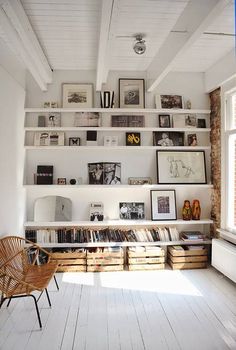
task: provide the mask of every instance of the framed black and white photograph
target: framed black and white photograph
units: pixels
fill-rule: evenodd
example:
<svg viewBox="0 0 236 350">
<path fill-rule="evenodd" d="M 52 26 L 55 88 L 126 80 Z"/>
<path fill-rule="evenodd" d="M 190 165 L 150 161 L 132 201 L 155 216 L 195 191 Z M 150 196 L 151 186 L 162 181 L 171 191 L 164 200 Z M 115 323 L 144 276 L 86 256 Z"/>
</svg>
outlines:
<svg viewBox="0 0 236 350">
<path fill-rule="evenodd" d="M 196 146 L 198 145 L 197 138 L 197 134 L 188 134 L 187 137 L 188 146 Z"/>
<path fill-rule="evenodd" d="M 156 154 L 157 158 L 157 183 L 162 184 L 203 184 L 207 183 L 206 172 L 205 155 L 205 151 L 180 151 L 174 150 L 170 151 L 166 150 L 158 150 Z"/>
<path fill-rule="evenodd" d="M 159 127 L 162 128 L 170 128 L 171 126 L 170 115 L 168 114 L 160 114 L 158 115 L 159 123 Z"/>
<path fill-rule="evenodd" d="M 200 128 L 206 128 L 206 120 L 202 118 L 198 118 L 197 121 L 197 127 Z"/>
<path fill-rule="evenodd" d="M 103 221 L 104 217 L 103 204 L 102 202 L 92 202 L 94 203 L 90 203 L 90 221 Z"/>
<path fill-rule="evenodd" d="M 119 215 L 120 219 L 129 220 L 143 220 L 145 217 L 144 203 L 142 202 L 120 202 L 119 205 Z"/>
<path fill-rule="evenodd" d="M 117 185 L 121 183 L 121 163 L 109 162 L 100 162 L 98 163 L 89 163 L 88 165 L 89 179 L 89 184 L 94 184 L 113 185 Z"/>
<path fill-rule="evenodd" d="M 152 179 L 149 177 L 129 177 L 128 180 L 128 184 L 131 185 L 141 185 L 152 184 Z"/>
<path fill-rule="evenodd" d="M 119 79 L 119 107 L 122 108 L 145 108 L 145 88 L 144 79 L 130 79 L 123 78 Z"/>
<path fill-rule="evenodd" d="M 89 163 L 88 166 L 89 180 L 89 184 L 103 184 L 104 175 L 103 164 L 102 162 L 98 163 Z"/>
<path fill-rule="evenodd" d="M 70 137 L 69 140 L 69 146 L 80 146 L 80 138 L 78 137 Z"/>
<path fill-rule="evenodd" d="M 153 145 L 156 146 L 184 146 L 184 132 L 168 132 L 164 131 L 166 132 L 153 132 Z"/>
<path fill-rule="evenodd" d="M 177 219 L 176 206 L 176 197 L 175 190 L 151 190 L 151 216 L 152 220 L 175 220 Z"/>
<path fill-rule="evenodd" d="M 66 83 L 62 85 L 62 102 L 63 108 L 92 108 L 93 106 L 93 85 L 91 84 L 72 84 Z"/>
<path fill-rule="evenodd" d="M 126 135 L 126 146 L 140 146 L 141 144 L 141 134 L 137 132 L 127 132 Z"/>
<path fill-rule="evenodd" d="M 156 95 L 156 108 L 169 109 L 182 109 L 183 107 L 183 97 L 179 95 L 169 95 L 159 94 L 161 95 Z"/>
<path fill-rule="evenodd" d="M 47 115 L 46 120 L 46 126 L 49 127 L 61 127 L 61 113 L 57 112 L 53 113 L 54 112 L 51 112 Z"/>
<path fill-rule="evenodd" d="M 197 125 L 197 120 L 195 115 L 186 115 L 185 118 L 185 127 L 196 127 Z"/>
<path fill-rule="evenodd" d="M 98 112 L 75 112 L 74 121 L 74 126 L 77 127 L 96 127 L 100 126 L 100 116 Z"/>
</svg>

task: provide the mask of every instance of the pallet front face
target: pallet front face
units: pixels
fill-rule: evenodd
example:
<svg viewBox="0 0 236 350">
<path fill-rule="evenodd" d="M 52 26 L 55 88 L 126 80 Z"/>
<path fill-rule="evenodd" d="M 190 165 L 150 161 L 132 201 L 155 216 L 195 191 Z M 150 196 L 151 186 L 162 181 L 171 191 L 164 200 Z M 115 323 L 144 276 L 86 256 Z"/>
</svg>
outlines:
<svg viewBox="0 0 236 350">
<path fill-rule="evenodd" d="M 157 264 L 139 264 L 129 265 L 129 271 L 133 271 L 148 270 L 158 270 L 163 269 L 165 268 L 165 264 L 163 263 L 159 263 Z"/>
<path fill-rule="evenodd" d="M 207 249 L 204 248 L 204 249 L 185 250 L 177 250 L 172 247 L 168 247 L 168 252 L 173 256 L 198 256 L 207 255 Z"/>
<path fill-rule="evenodd" d="M 88 265 L 87 268 L 87 272 L 99 272 L 116 271 L 120 271 L 124 270 L 124 265 L 108 265 L 104 266 L 98 265 L 97 266 L 93 265 Z"/>
<path fill-rule="evenodd" d="M 173 270 L 184 269 L 194 269 L 207 268 L 207 262 L 190 262 L 174 263 L 170 260 L 168 260 L 168 264 L 170 265 Z"/>
<path fill-rule="evenodd" d="M 128 263 L 129 265 L 138 264 L 153 264 L 164 263 L 165 261 L 164 255 L 163 257 L 144 257 L 132 258 L 128 258 Z"/>
<path fill-rule="evenodd" d="M 162 257 L 166 254 L 165 253 L 163 249 L 161 251 L 157 250 L 159 251 L 154 251 L 146 252 L 148 251 L 142 252 L 135 252 L 128 250 L 128 257 L 131 258 L 152 257 Z"/>
<path fill-rule="evenodd" d="M 86 272 L 86 265 L 62 265 L 64 266 L 59 266 L 57 270 L 57 272 Z"/>
<path fill-rule="evenodd" d="M 51 252 L 52 259 L 76 259 L 74 258 L 81 259 L 86 259 L 86 252 L 61 252 L 63 253 L 57 252 L 53 252 L 52 254 Z"/>
<path fill-rule="evenodd" d="M 177 256 L 171 256 L 173 255 L 169 254 L 168 257 L 172 262 L 173 263 L 190 262 L 206 262 L 208 259 L 207 255 L 199 256 L 181 256 L 175 257 Z"/>
<path fill-rule="evenodd" d="M 124 263 L 124 259 L 122 258 L 112 258 L 106 257 L 108 258 L 102 257 L 95 257 L 91 258 L 87 258 L 87 265 L 103 265 L 101 266 L 110 265 L 123 265 Z"/>
</svg>

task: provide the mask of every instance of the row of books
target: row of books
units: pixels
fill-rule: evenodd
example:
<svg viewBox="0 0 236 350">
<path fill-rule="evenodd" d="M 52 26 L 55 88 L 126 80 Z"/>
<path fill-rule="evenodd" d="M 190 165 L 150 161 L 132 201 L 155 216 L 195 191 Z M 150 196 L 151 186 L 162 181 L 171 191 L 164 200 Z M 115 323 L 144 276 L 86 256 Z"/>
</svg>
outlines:
<svg viewBox="0 0 236 350">
<path fill-rule="evenodd" d="M 108 242 L 144 242 L 167 241 L 174 241 L 179 240 L 179 234 L 176 227 L 158 227 L 151 229 L 134 229 L 130 230 L 114 229 L 87 229 L 83 228 L 79 229 L 76 228 L 72 229 L 46 229 L 30 230 L 26 230 L 26 239 L 39 243 L 85 243 Z"/>
</svg>

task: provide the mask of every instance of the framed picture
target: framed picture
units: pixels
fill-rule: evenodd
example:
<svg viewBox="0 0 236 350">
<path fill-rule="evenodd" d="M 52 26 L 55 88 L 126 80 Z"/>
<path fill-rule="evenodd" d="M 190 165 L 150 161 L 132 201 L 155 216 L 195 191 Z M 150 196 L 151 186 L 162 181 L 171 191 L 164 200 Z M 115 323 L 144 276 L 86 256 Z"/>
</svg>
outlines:
<svg viewBox="0 0 236 350">
<path fill-rule="evenodd" d="M 203 184 L 207 183 L 206 174 L 205 155 L 205 151 L 180 151 L 174 150 L 170 151 L 166 150 L 158 150 L 156 154 L 157 156 L 157 183 L 162 184 Z"/>
<path fill-rule="evenodd" d="M 74 118 L 74 126 L 77 127 L 96 127 L 100 126 L 100 117 L 98 112 L 76 112 Z"/>
<path fill-rule="evenodd" d="M 158 118 L 159 120 L 159 127 L 162 128 L 170 128 L 171 126 L 170 119 L 170 115 L 168 114 L 159 114 Z"/>
<path fill-rule="evenodd" d="M 93 85 L 91 84 L 67 84 L 67 83 L 62 85 L 63 107 L 66 108 L 89 108 L 93 107 Z"/>
<path fill-rule="evenodd" d="M 149 177 L 132 177 L 128 178 L 128 184 L 131 185 L 139 185 L 152 184 L 152 179 Z"/>
<path fill-rule="evenodd" d="M 34 146 L 63 146 L 64 144 L 64 132 L 55 132 L 49 131 L 51 132 L 36 132 L 34 136 Z"/>
<path fill-rule="evenodd" d="M 104 215 L 103 209 L 104 207 L 102 202 L 92 202 L 94 203 L 90 203 L 90 221 L 103 221 Z"/>
<path fill-rule="evenodd" d="M 177 219 L 176 208 L 176 197 L 175 190 L 151 190 L 151 216 L 152 220 L 175 220 Z"/>
<path fill-rule="evenodd" d="M 50 112 L 47 117 L 46 120 L 46 126 L 49 127 L 61 127 L 61 114 L 58 112 L 52 113 L 54 112 Z"/>
<path fill-rule="evenodd" d="M 197 127 L 200 128 L 206 128 L 206 120 L 204 119 L 198 118 L 197 121 Z"/>
<path fill-rule="evenodd" d="M 57 180 L 57 184 L 60 185 L 66 185 L 66 178 L 58 178 Z"/>
<path fill-rule="evenodd" d="M 127 132 L 126 135 L 126 146 L 140 146 L 141 144 L 141 134 L 137 132 Z"/>
<path fill-rule="evenodd" d="M 153 145 L 156 146 L 184 146 L 184 132 L 153 132 Z"/>
<path fill-rule="evenodd" d="M 197 144 L 197 135 L 195 134 L 188 134 L 187 137 L 188 146 L 197 146 L 198 142 Z"/>
<path fill-rule="evenodd" d="M 145 88 L 144 79 L 131 79 L 121 78 L 123 79 L 119 79 L 119 107 L 122 108 L 145 108 Z"/>
<path fill-rule="evenodd" d="M 80 146 L 80 138 L 78 137 L 70 137 L 69 140 L 69 146 Z"/>
<path fill-rule="evenodd" d="M 183 97 L 179 95 L 165 95 L 161 94 L 156 96 L 156 108 L 171 109 L 182 109 L 183 107 Z"/>
<path fill-rule="evenodd" d="M 142 202 L 120 202 L 119 205 L 119 215 L 120 219 L 131 220 L 141 220 L 145 218 L 144 203 Z"/>
<path fill-rule="evenodd" d="M 196 116 L 192 115 L 186 115 L 185 118 L 185 127 L 196 127 L 197 125 L 197 121 Z"/>
<path fill-rule="evenodd" d="M 89 184 L 96 184 L 113 185 L 117 185 L 121 183 L 121 163 L 104 162 L 101 162 L 97 163 L 88 163 L 89 179 Z"/>
<path fill-rule="evenodd" d="M 173 114 L 172 119 L 173 117 L 173 127 L 176 128 L 195 128 L 197 125 L 197 120 L 195 115 L 181 114 Z"/>
</svg>

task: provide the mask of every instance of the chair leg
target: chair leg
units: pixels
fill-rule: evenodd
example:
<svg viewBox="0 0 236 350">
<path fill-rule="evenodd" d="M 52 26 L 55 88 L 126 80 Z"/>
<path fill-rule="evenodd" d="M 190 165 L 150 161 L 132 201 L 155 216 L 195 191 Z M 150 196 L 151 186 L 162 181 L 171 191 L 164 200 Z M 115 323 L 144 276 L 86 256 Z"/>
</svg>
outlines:
<svg viewBox="0 0 236 350">
<path fill-rule="evenodd" d="M 58 291 L 59 289 L 59 288 L 57 280 L 55 275 L 54 274 L 54 279 L 57 289 Z"/>
<path fill-rule="evenodd" d="M 30 294 L 29 296 L 33 297 L 35 304 L 37 315 L 40 328 L 42 328 L 42 325 L 40 316 L 38 308 L 37 301 L 34 295 Z"/>
<path fill-rule="evenodd" d="M 51 303 L 47 289 L 46 287 L 45 290 L 47 297 L 50 308 L 51 307 Z"/>
<path fill-rule="evenodd" d="M 0 309 L 1 307 L 2 306 L 4 302 L 7 298 L 4 298 L 3 295 L 2 293 L 0 303 Z"/>
<path fill-rule="evenodd" d="M 7 302 L 7 307 L 8 307 L 11 301 L 12 297 L 10 297 L 8 303 Z"/>
</svg>

